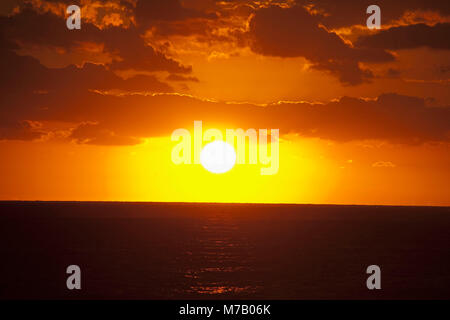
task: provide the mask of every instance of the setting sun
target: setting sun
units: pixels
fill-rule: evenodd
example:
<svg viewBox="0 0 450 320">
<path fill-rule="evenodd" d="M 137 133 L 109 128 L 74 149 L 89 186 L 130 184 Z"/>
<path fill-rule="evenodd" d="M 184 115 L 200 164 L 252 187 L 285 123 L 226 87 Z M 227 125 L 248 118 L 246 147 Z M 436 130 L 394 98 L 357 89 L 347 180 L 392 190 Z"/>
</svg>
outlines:
<svg viewBox="0 0 450 320">
<path fill-rule="evenodd" d="M 200 156 L 200 161 L 203 167 L 210 172 L 218 174 L 224 173 L 230 170 L 234 167 L 236 160 L 236 153 L 233 147 L 229 144 L 223 141 L 217 140 L 206 145 L 202 150 Z"/>
</svg>

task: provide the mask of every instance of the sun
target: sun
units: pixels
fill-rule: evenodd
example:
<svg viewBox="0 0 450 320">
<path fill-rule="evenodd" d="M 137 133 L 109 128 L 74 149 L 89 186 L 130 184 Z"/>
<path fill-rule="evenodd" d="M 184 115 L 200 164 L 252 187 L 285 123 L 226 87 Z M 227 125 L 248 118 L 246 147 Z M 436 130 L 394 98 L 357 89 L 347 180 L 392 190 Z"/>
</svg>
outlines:
<svg viewBox="0 0 450 320">
<path fill-rule="evenodd" d="M 203 167 L 208 171 L 212 173 L 219 174 L 227 172 L 233 168 L 236 162 L 236 153 L 233 147 L 229 144 L 225 142 L 220 140 L 216 140 L 206 145 L 202 150 L 200 156 L 200 161 Z"/>
</svg>

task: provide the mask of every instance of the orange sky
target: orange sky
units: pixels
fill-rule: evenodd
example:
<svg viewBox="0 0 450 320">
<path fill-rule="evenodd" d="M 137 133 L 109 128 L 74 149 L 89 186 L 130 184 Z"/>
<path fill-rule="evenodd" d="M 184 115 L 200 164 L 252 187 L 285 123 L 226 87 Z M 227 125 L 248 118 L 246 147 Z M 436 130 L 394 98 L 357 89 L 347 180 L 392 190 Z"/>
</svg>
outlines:
<svg viewBox="0 0 450 320">
<path fill-rule="evenodd" d="M 137 0 L 119 1 L 79 0 L 82 12 L 82 30 L 67 30 L 65 22 L 67 1 L 3 1 L 0 8 L 1 48 L 0 165 L 0 200 L 195 201 L 431 205 L 450 205 L 450 92 L 449 88 L 450 60 L 450 8 L 447 0 L 424 3 L 420 1 L 379 1 L 382 14 L 382 29 L 377 31 L 365 28 L 365 5 L 343 0 L 337 8 L 332 1 L 220 1 L 208 0 L 149 2 Z M 205 127 L 223 130 L 230 128 L 280 129 L 280 166 L 277 175 L 261 176 L 260 165 L 236 165 L 230 172 L 219 175 L 212 174 L 199 165 L 175 165 L 170 158 L 175 143 L 169 138 L 174 129 L 183 128 L 193 131 L 193 120 L 202 120 Z"/>
</svg>

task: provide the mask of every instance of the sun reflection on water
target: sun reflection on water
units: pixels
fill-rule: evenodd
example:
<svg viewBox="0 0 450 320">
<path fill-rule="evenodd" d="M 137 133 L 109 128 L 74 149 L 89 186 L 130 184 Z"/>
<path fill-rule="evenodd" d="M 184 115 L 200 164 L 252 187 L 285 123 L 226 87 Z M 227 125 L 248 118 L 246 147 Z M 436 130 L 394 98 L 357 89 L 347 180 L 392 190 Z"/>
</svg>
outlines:
<svg viewBox="0 0 450 320">
<path fill-rule="evenodd" d="M 186 246 L 190 249 L 184 251 L 190 267 L 184 271 L 184 277 L 189 284 L 185 289 L 185 293 L 197 295 L 246 294 L 255 294 L 261 287 L 249 282 L 248 275 L 254 271 L 252 267 L 253 260 L 250 252 L 251 246 L 245 236 L 245 235 L 238 231 L 239 227 L 231 218 L 224 215 L 217 215 L 207 219 L 199 229 L 199 234 Z"/>
</svg>

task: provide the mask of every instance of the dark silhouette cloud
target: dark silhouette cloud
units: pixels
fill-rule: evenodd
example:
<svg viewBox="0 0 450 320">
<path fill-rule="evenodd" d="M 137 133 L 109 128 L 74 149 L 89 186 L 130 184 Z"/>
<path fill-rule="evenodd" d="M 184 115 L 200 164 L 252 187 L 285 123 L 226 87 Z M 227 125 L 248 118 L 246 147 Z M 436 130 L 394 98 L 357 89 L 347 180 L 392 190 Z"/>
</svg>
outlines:
<svg viewBox="0 0 450 320">
<path fill-rule="evenodd" d="M 369 5 L 377 4 L 381 9 L 382 24 L 388 24 L 400 18 L 407 12 L 414 12 L 419 10 L 426 11 L 431 11 L 439 13 L 444 16 L 450 15 L 450 2 L 446 0 L 434 0 L 430 1 L 426 0 L 380 0 L 376 1 L 364 0 L 341 0 L 337 1 L 333 0 L 297 0 L 296 2 L 301 5 L 308 5 L 315 9 L 319 14 L 321 22 L 329 28 L 333 28 L 346 27 L 356 25 L 361 25 L 365 26 L 367 17 L 366 10 Z"/>
<path fill-rule="evenodd" d="M 189 76 L 184 76 L 176 74 L 170 74 L 166 79 L 166 80 L 171 81 L 180 81 L 184 82 L 188 81 L 193 82 L 199 82 L 198 78 Z"/>
<path fill-rule="evenodd" d="M 389 49 L 393 50 L 406 49 L 411 49 L 421 47 L 427 47 L 435 49 L 450 49 L 450 43 L 448 40 L 450 37 L 450 23 L 440 23 L 433 26 L 429 26 L 424 24 L 417 24 L 405 26 L 394 27 L 372 35 L 363 36 L 359 38 L 355 45 L 363 47 Z"/>
<path fill-rule="evenodd" d="M 117 54 L 120 58 L 113 61 L 111 65 L 112 69 L 134 69 L 146 71 L 167 71 L 173 73 L 190 73 L 193 69 L 189 66 L 184 66 L 179 62 L 167 57 L 162 53 L 147 45 L 139 30 L 132 26 L 125 28 L 113 26 L 104 29 L 100 29 L 96 26 L 90 23 L 84 22 L 81 30 L 73 31 L 66 28 L 64 19 L 50 12 L 40 13 L 32 9 L 27 7 L 17 14 L 7 17 L 0 17 L 0 27 L 3 34 L 10 40 L 20 43 L 30 44 L 38 46 L 49 46 L 63 48 L 70 51 L 79 46 L 84 42 L 103 44 L 106 52 Z"/>
<path fill-rule="evenodd" d="M 2 66 L 2 72 L 0 76 L 0 82 L 2 86 L 2 90 L 12 90 L 19 89 L 25 92 L 30 92 L 38 90 L 54 92 L 58 91 L 71 92 L 77 92 L 81 90 L 108 90 L 115 89 L 127 91 L 168 92 L 173 92 L 172 88 L 168 85 L 159 81 L 152 75 L 140 75 L 129 78 L 125 80 L 103 66 L 87 63 L 82 68 L 72 65 L 62 68 L 48 68 L 42 65 L 34 58 L 27 56 L 20 56 L 9 50 L 0 50 L 0 63 Z"/>
<path fill-rule="evenodd" d="M 381 140 L 393 143 L 414 144 L 429 142 L 450 142 L 450 107 L 427 107 L 423 98 L 404 96 L 392 93 L 381 95 L 376 100 L 369 100 L 347 97 L 326 104 L 300 103 L 274 103 L 263 107 L 250 104 L 237 104 L 206 101 L 186 96 L 168 94 L 150 95 L 127 95 L 123 96 L 107 95 L 89 91 L 64 99 L 59 93 L 37 94 L 33 101 L 18 109 L 11 110 L 16 119 L 26 119 L 37 122 L 44 121 L 54 121 L 83 124 L 73 131 L 70 139 L 80 143 L 103 144 L 136 144 L 139 138 L 170 135 L 173 130 L 179 128 L 192 128 L 193 120 L 202 120 L 205 127 L 248 128 L 278 128 L 282 134 L 295 133 L 307 137 L 315 137 L 342 142 L 356 140 Z M 7 139 L 8 135 L 3 134 L 3 139 Z"/>
<path fill-rule="evenodd" d="M 116 133 L 108 129 L 104 128 L 100 125 L 93 123 L 82 123 L 74 129 L 69 137 L 71 139 L 78 143 L 86 144 L 99 145 L 131 145 L 140 144 L 141 140 L 133 137 L 117 135 Z"/>
<path fill-rule="evenodd" d="M 342 83 L 352 85 L 360 84 L 373 78 L 372 72 L 361 68 L 358 62 L 369 62 L 376 63 L 393 61 L 394 57 L 383 50 L 370 50 L 352 47 L 341 39 L 337 34 L 328 31 L 319 25 L 319 18 L 310 14 L 303 8 L 298 6 L 290 8 L 281 8 L 276 6 L 258 10 L 250 22 L 249 38 L 251 47 L 255 52 L 265 55 L 283 57 L 304 57 L 313 63 L 313 68 L 330 72 L 338 77 Z"/>
<path fill-rule="evenodd" d="M 26 120 L 37 118 L 41 112 L 53 106 L 52 112 L 64 113 L 67 100 L 77 101 L 78 107 L 86 101 L 76 99 L 91 90 L 114 90 L 120 92 L 138 92 L 142 93 L 163 92 L 172 92 L 173 90 L 168 84 L 161 82 L 151 75 L 139 75 L 124 80 L 103 66 L 87 63 L 82 67 L 77 67 L 73 65 L 63 68 L 48 68 L 40 64 L 37 59 L 27 56 L 20 56 L 11 50 L 17 47 L 11 42 L 4 39 L 0 39 L 1 46 L 0 51 L 0 99 L 0 139 L 11 139 L 32 140 L 40 137 L 44 133 L 30 126 Z M 74 114 L 69 114 L 65 121 L 69 121 Z"/>
<path fill-rule="evenodd" d="M 138 0 L 136 4 L 136 12 L 135 14 L 138 25 L 147 26 L 156 21 L 179 21 L 198 18 L 208 18 L 212 19 L 216 18 L 215 13 L 208 13 L 183 6 L 182 2 L 178 0 L 150 1 L 142 0 Z"/>
<path fill-rule="evenodd" d="M 45 132 L 33 127 L 29 121 L 23 121 L 11 122 L 6 119 L 0 119 L 0 140 L 22 140 L 24 141 L 29 140 L 33 140 L 38 139 L 45 135 Z"/>
</svg>

